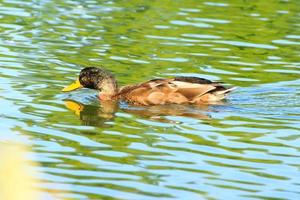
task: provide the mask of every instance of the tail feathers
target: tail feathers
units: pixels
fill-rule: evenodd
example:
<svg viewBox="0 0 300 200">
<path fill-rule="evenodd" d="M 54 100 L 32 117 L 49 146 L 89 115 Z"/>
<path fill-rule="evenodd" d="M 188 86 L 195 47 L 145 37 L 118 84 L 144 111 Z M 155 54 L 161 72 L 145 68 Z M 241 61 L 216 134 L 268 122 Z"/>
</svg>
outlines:
<svg viewBox="0 0 300 200">
<path fill-rule="evenodd" d="M 224 90 L 220 90 L 215 92 L 216 95 L 224 95 L 238 88 L 236 87 L 232 87 Z"/>
<path fill-rule="evenodd" d="M 233 87 L 226 89 L 217 91 L 212 93 L 210 99 L 210 101 L 219 101 L 225 99 L 227 94 L 236 89 L 238 87 Z"/>
</svg>

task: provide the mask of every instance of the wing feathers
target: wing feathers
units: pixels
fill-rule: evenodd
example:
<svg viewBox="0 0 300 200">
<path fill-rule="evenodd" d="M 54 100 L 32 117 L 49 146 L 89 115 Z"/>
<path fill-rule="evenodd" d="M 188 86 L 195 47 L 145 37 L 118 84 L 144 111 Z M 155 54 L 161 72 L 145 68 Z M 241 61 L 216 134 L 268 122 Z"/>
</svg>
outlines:
<svg viewBox="0 0 300 200">
<path fill-rule="evenodd" d="M 117 95 L 117 98 L 120 98 L 137 105 L 154 105 L 172 103 L 180 104 L 185 103 L 195 103 L 199 104 L 207 101 L 217 101 L 223 99 L 225 95 L 236 88 L 226 88 L 219 83 L 196 77 L 177 77 L 173 79 L 154 79 L 137 85 L 122 87 Z"/>
</svg>

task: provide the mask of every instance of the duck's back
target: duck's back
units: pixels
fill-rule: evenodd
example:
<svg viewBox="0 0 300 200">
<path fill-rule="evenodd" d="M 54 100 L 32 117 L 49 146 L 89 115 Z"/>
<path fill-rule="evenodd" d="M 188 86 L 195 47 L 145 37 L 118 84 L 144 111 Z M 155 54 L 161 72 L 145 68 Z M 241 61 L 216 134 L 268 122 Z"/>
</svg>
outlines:
<svg viewBox="0 0 300 200">
<path fill-rule="evenodd" d="M 135 105 L 152 105 L 175 104 L 185 104 L 183 103 L 200 104 L 214 102 L 219 101 L 225 98 L 225 94 L 233 90 L 234 88 L 227 89 L 218 82 L 213 82 L 209 80 L 201 78 L 195 77 L 176 77 L 172 79 L 155 79 L 136 85 L 126 86 L 121 88 L 116 98 L 123 100 Z"/>
</svg>

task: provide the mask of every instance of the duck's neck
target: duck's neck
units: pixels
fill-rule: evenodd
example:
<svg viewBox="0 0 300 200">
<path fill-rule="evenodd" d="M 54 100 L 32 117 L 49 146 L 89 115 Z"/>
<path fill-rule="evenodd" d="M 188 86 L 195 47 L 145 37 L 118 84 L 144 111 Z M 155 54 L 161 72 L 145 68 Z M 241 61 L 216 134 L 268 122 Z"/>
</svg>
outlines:
<svg viewBox="0 0 300 200">
<path fill-rule="evenodd" d="M 109 78 L 111 79 L 104 79 L 101 83 L 101 87 L 100 85 L 101 91 L 100 89 L 99 96 L 100 100 L 113 100 L 116 95 L 118 92 L 118 88 L 116 80 L 113 78 Z"/>
</svg>

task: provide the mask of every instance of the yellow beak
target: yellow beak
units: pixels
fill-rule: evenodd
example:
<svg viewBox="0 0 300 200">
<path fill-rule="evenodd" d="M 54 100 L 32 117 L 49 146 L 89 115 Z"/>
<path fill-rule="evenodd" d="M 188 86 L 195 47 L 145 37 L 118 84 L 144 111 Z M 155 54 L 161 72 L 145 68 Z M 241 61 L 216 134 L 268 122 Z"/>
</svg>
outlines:
<svg viewBox="0 0 300 200">
<path fill-rule="evenodd" d="M 63 92 L 67 92 L 75 90 L 83 87 L 80 83 L 78 78 L 75 82 L 66 87 L 62 89 Z"/>
</svg>

